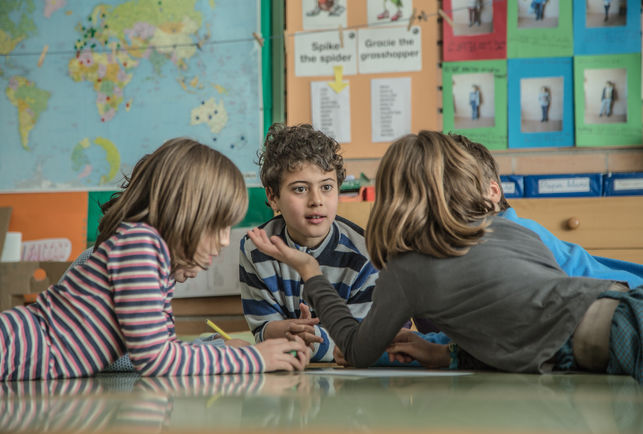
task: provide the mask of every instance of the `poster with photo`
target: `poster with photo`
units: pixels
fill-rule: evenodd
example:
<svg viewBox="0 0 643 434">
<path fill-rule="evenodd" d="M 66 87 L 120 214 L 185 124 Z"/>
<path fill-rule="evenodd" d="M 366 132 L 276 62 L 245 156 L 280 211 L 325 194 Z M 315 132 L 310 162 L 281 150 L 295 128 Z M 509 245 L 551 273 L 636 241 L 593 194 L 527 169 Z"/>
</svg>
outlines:
<svg viewBox="0 0 643 434">
<path fill-rule="evenodd" d="M 451 21 L 443 20 L 443 57 L 445 61 L 479 60 L 486 59 L 501 59 L 506 57 L 506 26 L 507 0 L 444 0 L 443 5 L 444 11 Z"/>
<path fill-rule="evenodd" d="M 642 139 L 641 118 L 641 53 L 594 56 L 574 56 L 574 85 L 576 142 L 577 146 L 607 146 L 640 145 Z"/>
<path fill-rule="evenodd" d="M 473 140 L 483 144 L 490 149 L 507 149 L 507 60 L 488 60 L 486 61 L 454 62 L 443 62 L 443 129 L 445 133 L 452 132 L 463 134 Z"/>
<path fill-rule="evenodd" d="M 574 145 L 574 130 L 573 65 L 571 57 L 565 58 L 553 58 L 509 59 L 507 65 L 508 87 L 508 148 L 570 147 Z"/>
<path fill-rule="evenodd" d="M 302 0 L 302 20 L 303 30 L 336 29 L 340 27 L 347 28 L 347 0 Z"/>
<path fill-rule="evenodd" d="M 507 58 L 559 57 L 571 57 L 573 53 L 572 3 L 568 0 L 549 0 L 545 1 L 533 0 L 514 0 L 507 3 Z"/>
<path fill-rule="evenodd" d="M 408 22 L 413 12 L 413 0 L 367 0 L 367 15 L 368 25 L 371 26 L 383 24 L 389 24 L 402 22 Z"/>
<path fill-rule="evenodd" d="M 621 53 L 632 53 L 641 52 L 641 0 L 574 0 L 573 7 L 574 49 L 574 55 L 616 54 Z"/>
</svg>

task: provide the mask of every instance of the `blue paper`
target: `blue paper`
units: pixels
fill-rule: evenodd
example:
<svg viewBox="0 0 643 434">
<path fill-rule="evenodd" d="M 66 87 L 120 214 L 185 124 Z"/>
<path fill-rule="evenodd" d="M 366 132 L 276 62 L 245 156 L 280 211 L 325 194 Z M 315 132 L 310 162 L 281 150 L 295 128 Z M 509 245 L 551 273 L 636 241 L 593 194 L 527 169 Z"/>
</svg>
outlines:
<svg viewBox="0 0 643 434">
<path fill-rule="evenodd" d="M 572 58 L 555 58 L 508 59 L 508 148 L 570 147 L 574 145 L 574 103 L 573 70 Z M 541 96 L 543 87 L 548 90 L 549 101 L 544 118 Z"/>
<path fill-rule="evenodd" d="M 619 0 L 612 0 L 610 8 L 610 21 L 597 23 L 589 22 L 590 27 L 587 27 L 587 0 L 574 0 L 573 6 L 574 50 L 575 55 L 631 53 L 641 52 L 641 4 L 639 0 L 626 0 L 625 25 L 609 25 L 618 19 Z M 604 5 L 603 0 L 591 0 L 590 8 L 597 8 L 597 12 L 604 13 L 600 10 Z"/>
</svg>

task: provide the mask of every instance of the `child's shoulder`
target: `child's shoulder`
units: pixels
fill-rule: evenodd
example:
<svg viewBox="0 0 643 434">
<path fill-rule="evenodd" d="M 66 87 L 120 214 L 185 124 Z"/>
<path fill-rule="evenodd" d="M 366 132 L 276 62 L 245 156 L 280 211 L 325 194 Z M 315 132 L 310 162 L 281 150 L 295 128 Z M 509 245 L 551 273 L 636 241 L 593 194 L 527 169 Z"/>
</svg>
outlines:
<svg viewBox="0 0 643 434">
<path fill-rule="evenodd" d="M 351 221 L 341 216 L 336 216 L 335 224 L 338 229 L 339 235 L 338 244 L 346 247 L 353 251 L 367 257 L 367 251 L 363 228 Z"/>
<path fill-rule="evenodd" d="M 112 239 L 115 244 L 124 242 L 130 244 L 134 239 L 137 244 L 153 244 L 161 248 L 166 248 L 166 244 L 157 229 L 147 223 L 141 222 L 122 222 L 117 229 Z"/>
</svg>

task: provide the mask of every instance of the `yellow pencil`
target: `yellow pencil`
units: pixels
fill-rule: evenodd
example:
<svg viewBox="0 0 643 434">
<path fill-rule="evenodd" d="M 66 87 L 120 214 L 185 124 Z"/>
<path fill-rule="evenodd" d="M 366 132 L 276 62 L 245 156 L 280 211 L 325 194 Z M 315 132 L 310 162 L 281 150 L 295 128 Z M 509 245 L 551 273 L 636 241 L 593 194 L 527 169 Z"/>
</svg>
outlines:
<svg viewBox="0 0 643 434">
<path fill-rule="evenodd" d="M 210 320 L 206 320 L 207 325 L 222 336 L 225 340 L 230 340 L 231 338 L 229 335 L 213 322 Z"/>
</svg>

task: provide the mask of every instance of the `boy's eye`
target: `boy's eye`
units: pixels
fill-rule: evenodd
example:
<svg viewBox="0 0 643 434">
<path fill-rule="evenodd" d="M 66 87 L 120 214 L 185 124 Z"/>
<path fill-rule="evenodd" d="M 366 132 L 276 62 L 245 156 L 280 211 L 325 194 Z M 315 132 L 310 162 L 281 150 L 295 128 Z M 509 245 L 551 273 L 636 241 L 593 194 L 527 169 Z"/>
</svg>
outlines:
<svg viewBox="0 0 643 434">
<path fill-rule="evenodd" d="M 293 188 L 293 191 L 296 193 L 302 193 L 306 191 L 308 189 L 304 186 L 297 186 Z"/>
<path fill-rule="evenodd" d="M 322 185 L 321 189 L 326 192 L 331 191 L 334 189 L 333 185 L 329 184 L 324 184 L 326 185 Z"/>
</svg>

